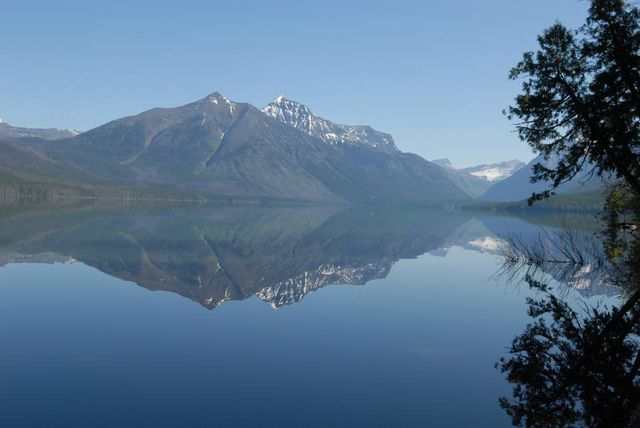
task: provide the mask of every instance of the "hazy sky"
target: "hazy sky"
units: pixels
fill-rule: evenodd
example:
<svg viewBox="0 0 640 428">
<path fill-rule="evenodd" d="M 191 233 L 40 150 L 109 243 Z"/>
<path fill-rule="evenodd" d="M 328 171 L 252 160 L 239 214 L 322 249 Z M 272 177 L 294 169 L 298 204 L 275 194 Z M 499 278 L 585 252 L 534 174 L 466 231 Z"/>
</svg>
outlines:
<svg viewBox="0 0 640 428">
<path fill-rule="evenodd" d="M 0 7 L 0 117 L 17 126 L 89 129 L 107 121 L 158 106 L 178 106 L 218 91 L 232 99 L 262 106 L 280 94 L 308 105 L 315 113 L 338 123 L 367 124 L 392 134 L 401 150 L 417 153 L 428 159 L 449 157 L 457 167 L 518 157 L 528 161 L 532 156 L 527 146 L 519 141 L 501 112 L 518 92 L 519 83 L 507 81 L 508 69 L 518 61 L 523 51 L 534 49 L 536 35 L 556 20 L 576 28 L 584 19 L 588 3 L 575 0 L 341 1 L 175 1 L 165 4 L 161 1 L 19 1 L 4 1 Z"/>
</svg>

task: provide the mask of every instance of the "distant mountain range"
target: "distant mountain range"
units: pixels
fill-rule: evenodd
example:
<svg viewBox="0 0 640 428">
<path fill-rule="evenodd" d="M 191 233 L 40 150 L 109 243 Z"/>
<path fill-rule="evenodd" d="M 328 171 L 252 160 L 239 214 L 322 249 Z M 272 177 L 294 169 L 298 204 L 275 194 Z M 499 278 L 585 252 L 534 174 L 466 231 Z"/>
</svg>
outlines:
<svg viewBox="0 0 640 428">
<path fill-rule="evenodd" d="M 511 176 L 523 167 L 525 163 L 516 159 L 493 164 L 484 164 L 476 166 L 458 169 L 454 168 L 450 160 L 446 159 L 440 159 L 432 160 L 432 162 L 444 168 L 456 185 L 470 196 L 474 198 L 480 197 L 491 187 L 498 182 Z"/>
<path fill-rule="evenodd" d="M 495 183 L 511 176 L 525 165 L 525 163 L 516 159 L 493 164 L 484 164 L 477 166 L 459 169 L 459 171 L 482 179 L 491 183 Z"/>
<path fill-rule="evenodd" d="M 547 182 L 540 182 L 532 183 L 531 178 L 533 174 L 533 165 L 539 163 L 553 167 L 557 161 L 554 157 L 545 162 L 542 156 L 538 156 L 526 164 L 516 159 L 493 164 L 483 164 L 477 166 L 455 169 L 449 159 L 438 159 L 430 161 L 444 168 L 448 172 L 450 178 L 457 186 L 471 197 L 480 201 L 493 202 L 521 201 L 527 199 L 532 193 L 544 191 L 551 188 L 551 184 Z M 555 192 L 561 194 L 574 194 L 578 195 L 588 192 L 600 191 L 605 184 L 612 180 L 591 177 L 589 165 L 586 165 L 581 173 L 568 182 L 561 185 Z"/>
<path fill-rule="evenodd" d="M 47 140 L 55 140 L 74 137 L 80 133 L 76 130 L 60 129 L 52 128 L 48 129 L 28 128 L 16 127 L 12 126 L 0 119 L 0 138 L 26 138 L 28 137 L 39 138 Z"/>
<path fill-rule="evenodd" d="M 554 157 L 546 161 L 541 156 L 537 156 L 525 166 L 520 168 L 507 178 L 498 182 L 493 185 L 483 194 L 478 199 L 485 201 L 507 201 L 522 200 L 528 198 L 532 193 L 546 190 L 550 188 L 550 184 L 546 182 L 540 182 L 532 183 L 531 178 L 533 174 L 533 166 L 538 163 L 552 167 L 557 161 Z M 591 176 L 589 165 L 586 165 L 578 175 L 568 182 L 563 184 L 555 190 L 558 193 L 576 193 L 593 191 L 601 189 L 609 180 L 600 178 L 595 176 Z"/>
<path fill-rule="evenodd" d="M 0 179 L 75 184 L 86 186 L 111 186 L 178 190 L 202 195 L 253 198 L 268 198 L 322 202 L 390 203 L 422 204 L 445 200 L 464 200 L 470 198 L 453 181 L 444 169 L 413 154 L 404 153 L 397 149 L 391 136 L 364 126 L 339 125 L 316 116 L 304 105 L 279 97 L 261 110 L 248 104 L 231 101 L 218 92 L 197 101 L 177 108 L 156 108 L 137 115 L 118 119 L 86 132 L 51 141 L 44 139 L 45 135 L 26 132 L 22 135 L 0 135 Z"/>
</svg>

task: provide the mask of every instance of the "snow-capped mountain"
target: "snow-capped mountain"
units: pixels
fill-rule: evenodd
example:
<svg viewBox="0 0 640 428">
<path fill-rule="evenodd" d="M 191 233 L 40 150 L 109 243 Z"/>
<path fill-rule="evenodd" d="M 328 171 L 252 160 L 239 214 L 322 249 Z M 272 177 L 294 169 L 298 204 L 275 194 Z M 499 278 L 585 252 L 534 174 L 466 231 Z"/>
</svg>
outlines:
<svg viewBox="0 0 640 428">
<path fill-rule="evenodd" d="M 455 168 L 449 159 L 434 159 L 431 162 L 443 168 L 458 187 L 470 196 L 474 198 L 480 197 L 491 187 L 495 184 L 511 176 L 523 167 L 524 163 L 516 159 L 493 164 L 486 164 L 464 168 Z"/>
<path fill-rule="evenodd" d="M 558 159 L 555 155 L 546 160 L 540 154 L 523 167 L 520 168 L 507 178 L 492 185 L 480 198 L 481 200 L 492 201 L 514 201 L 523 200 L 529 197 L 533 192 L 541 192 L 551 188 L 551 183 L 546 181 L 531 182 L 534 165 L 539 163 L 549 168 L 553 168 L 557 165 Z M 576 193 L 601 190 L 606 183 L 613 181 L 611 177 L 605 177 L 603 178 L 590 175 L 591 165 L 585 165 L 579 173 L 569 181 L 564 183 L 554 190 L 557 193 Z"/>
<path fill-rule="evenodd" d="M 330 144 L 350 144 L 365 145 L 388 150 L 397 150 L 391 135 L 377 131 L 368 126 L 353 126 L 337 124 L 313 114 L 307 106 L 280 96 L 262 109 L 263 112 L 287 125 L 303 131 L 311 136 L 316 137 Z"/>
<path fill-rule="evenodd" d="M 493 164 L 486 164 L 460 169 L 459 171 L 481 178 L 491 183 L 499 181 L 511 176 L 525 165 L 525 163 L 516 159 Z"/>
</svg>

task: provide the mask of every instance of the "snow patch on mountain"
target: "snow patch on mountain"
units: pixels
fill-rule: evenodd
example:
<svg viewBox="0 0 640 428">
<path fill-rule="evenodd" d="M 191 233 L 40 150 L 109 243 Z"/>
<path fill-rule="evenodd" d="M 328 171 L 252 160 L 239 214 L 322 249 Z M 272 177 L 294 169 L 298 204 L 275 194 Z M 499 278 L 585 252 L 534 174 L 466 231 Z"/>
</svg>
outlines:
<svg viewBox="0 0 640 428">
<path fill-rule="evenodd" d="M 223 104 L 227 106 L 231 114 L 235 114 L 237 106 L 236 103 L 230 100 L 223 95 L 218 92 L 214 92 L 206 97 L 204 100 L 210 103 L 215 105 L 219 105 Z"/>
<path fill-rule="evenodd" d="M 526 164 L 516 159 L 493 164 L 484 164 L 476 166 L 464 168 L 454 168 L 452 163 L 448 158 L 430 160 L 432 162 L 448 170 L 452 170 L 479 178 L 488 182 L 493 183 L 504 179 L 512 175 L 524 166 Z"/>
<path fill-rule="evenodd" d="M 459 171 L 481 178 L 491 183 L 499 181 L 509 177 L 522 168 L 526 164 L 516 159 L 511 160 L 494 164 L 487 164 L 461 169 Z"/>
<path fill-rule="evenodd" d="M 276 119 L 289 126 L 296 128 L 329 144 L 350 144 L 363 145 L 388 150 L 398 150 L 391 135 L 377 131 L 368 126 L 353 126 L 337 124 L 317 116 L 306 106 L 300 103 L 286 99 L 284 96 L 278 96 L 275 100 L 263 108 L 262 112 Z"/>
<path fill-rule="evenodd" d="M 478 171 L 471 173 L 471 175 L 479 177 L 491 182 L 505 178 L 510 175 L 511 175 L 511 171 L 505 171 L 504 169 L 495 167 L 497 168 L 489 168 Z"/>
<path fill-rule="evenodd" d="M 49 140 L 55 140 L 74 137 L 80 134 L 80 132 L 74 129 L 40 128 L 33 128 L 15 127 L 0 119 L 0 138 L 4 137 L 7 138 L 39 138 Z"/>
</svg>

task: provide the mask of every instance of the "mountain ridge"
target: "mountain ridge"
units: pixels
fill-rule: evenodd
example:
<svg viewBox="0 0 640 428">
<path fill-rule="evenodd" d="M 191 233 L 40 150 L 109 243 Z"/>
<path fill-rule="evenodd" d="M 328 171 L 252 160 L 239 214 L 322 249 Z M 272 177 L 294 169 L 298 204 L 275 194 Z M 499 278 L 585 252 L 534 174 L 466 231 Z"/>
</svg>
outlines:
<svg viewBox="0 0 640 428">
<path fill-rule="evenodd" d="M 74 129 L 42 128 L 35 128 L 17 127 L 5 122 L 0 117 L 0 138 L 41 138 L 47 140 L 56 140 L 75 137 L 81 133 Z"/>
<path fill-rule="evenodd" d="M 523 200 L 529 197 L 533 193 L 541 192 L 551 188 L 551 183 L 542 181 L 532 183 L 531 178 L 533 175 L 533 166 L 538 163 L 553 166 L 556 161 L 553 157 L 546 161 L 541 154 L 539 155 L 509 177 L 496 183 L 489 188 L 479 199 L 483 201 L 491 201 L 498 202 Z M 600 190 L 611 180 L 590 176 L 590 166 L 586 164 L 578 175 L 568 182 L 564 183 L 554 191 L 558 193 L 579 193 Z"/>
<path fill-rule="evenodd" d="M 377 148 L 383 148 L 387 150 L 398 150 L 391 135 L 376 130 L 366 125 L 346 125 L 334 123 L 316 115 L 305 105 L 298 102 L 287 99 L 283 96 L 279 96 L 269 104 L 261 109 L 261 111 L 292 127 L 301 130 L 330 144 L 357 144 L 370 145 Z"/>
<path fill-rule="evenodd" d="M 396 148 L 390 135 L 362 126 L 339 125 L 311 114 L 307 107 L 303 112 L 309 123 L 317 123 L 319 127 L 293 125 L 246 103 L 235 102 L 215 92 L 199 100 L 175 108 L 154 108 L 138 114 L 117 119 L 73 137 L 58 140 L 54 143 L 38 138 L 0 139 L 0 172 L 34 180 L 33 173 L 41 170 L 32 158 L 60 172 L 44 174 L 43 179 L 53 176 L 63 177 L 70 182 L 77 181 L 87 184 L 146 187 L 197 192 L 205 196 L 289 199 L 317 202 L 394 203 L 424 204 L 442 200 L 464 200 L 469 198 L 449 178 L 443 169 L 415 155 L 402 152 Z M 326 130 L 336 131 L 337 139 L 328 138 Z"/>
<path fill-rule="evenodd" d="M 455 168 L 452 163 L 448 158 L 431 160 L 432 162 L 440 166 L 446 170 L 450 177 L 458 187 L 467 193 L 470 197 L 475 198 L 481 197 L 492 185 L 510 176 L 524 166 L 524 163 L 516 159 L 490 164 L 483 164 L 475 166 L 463 168 Z"/>
</svg>

